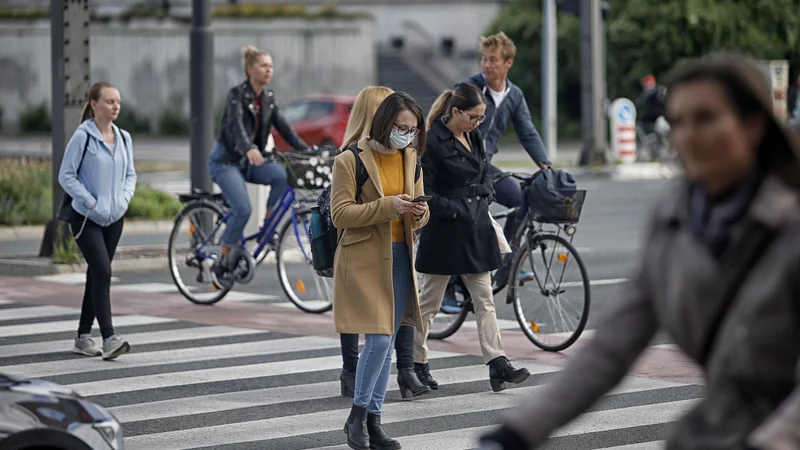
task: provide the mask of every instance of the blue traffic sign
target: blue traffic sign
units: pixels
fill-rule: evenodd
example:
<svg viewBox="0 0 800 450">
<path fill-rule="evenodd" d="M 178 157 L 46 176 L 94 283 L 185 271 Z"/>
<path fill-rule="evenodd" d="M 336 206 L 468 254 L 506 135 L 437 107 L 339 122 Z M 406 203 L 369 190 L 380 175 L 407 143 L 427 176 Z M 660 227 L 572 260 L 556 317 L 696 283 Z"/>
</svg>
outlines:
<svg viewBox="0 0 800 450">
<path fill-rule="evenodd" d="M 621 105 L 618 111 L 618 117 L 621 122 L 628 122 L 631 120 L 632 116 L 632 111 L 630 106 L 626 104 L 622 104 L 624 105 Z"/>
</svg>

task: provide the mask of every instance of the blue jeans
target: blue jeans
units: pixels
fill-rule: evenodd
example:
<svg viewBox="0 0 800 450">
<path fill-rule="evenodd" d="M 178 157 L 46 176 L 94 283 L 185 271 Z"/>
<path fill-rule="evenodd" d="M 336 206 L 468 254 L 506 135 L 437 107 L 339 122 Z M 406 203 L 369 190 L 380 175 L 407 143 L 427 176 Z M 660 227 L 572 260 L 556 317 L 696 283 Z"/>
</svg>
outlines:
<svg viewBox="0 0 800 450">
<path fill-rule="evenodd" d="M 494 184 L 496 202 L 508 208 L 520 207 L 523 202 L 523 195 L 518 181 L 512 178 L 506 178 Z M 523 217 L 521 214 L 510 214 L 506 219 L 504 226 L 504 235 L 509 242 L 512 242 L 516 228 L 517 217 Z M 502 173 L 500 169 L 490 164 L 488 172 L 492 175 Z"/>
<path fill-rule="evenodd" d="M 243 232 L 252 211 L 246 188 L 246 182 L 270 186 L 270 192 L 266 208 L 271 211 L 288 187 L 287 175 L 283 166 L 276 162 L 268 162 L 258 166 L 248 165 L 244 170 L 238 166 L 225 160 L 225 149 L 221 144 L 216 144 L 209 158 L 209 171 L 212 179 L 220 188 L 225 198 L 230 205 L 233 213 L 226 223 L 226 229 L 221 238 L 221 243 L 231 247 L 240 245 Z"/>
<path fill-rule="evenodd" d="M 393 264 L 394 320 L 394 335 L 385 335 L 369 334 L 365 335 L 365 345 L 359 357 L 356 372 L 354 402 L 356 406 L 367 408 L 368 412 L 374 414 L 380 414 L 388 384 L 391 369 L 392 349 L 396 335 L 403 317 L 412 283 L 411 276 L 411 263 L 406 242 L 392 242 Z"/>
</svg>

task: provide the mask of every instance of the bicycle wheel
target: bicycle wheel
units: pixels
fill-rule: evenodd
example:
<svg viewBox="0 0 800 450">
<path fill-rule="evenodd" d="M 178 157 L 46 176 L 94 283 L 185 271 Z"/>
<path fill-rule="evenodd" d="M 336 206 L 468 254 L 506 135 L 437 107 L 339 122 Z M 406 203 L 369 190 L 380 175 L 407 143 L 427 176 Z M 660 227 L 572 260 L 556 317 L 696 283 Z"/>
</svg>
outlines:
<svg viewBox="0 0 800 450">
<path fill-rule="evenodd" d="M 447 314 L 440 312 L 437 313 L 429 330 L 428 338 L 438 340 L 442 340 L 448 338 L 460 329 L 471 309 L 471 300 L 469 303 L 462 301 L 458 303 L 462 305 L 461 311 L 457 314 Z M 459 300 L 458 293 L 456 297 Z"/>
<path fill-rule="evenodd" d="M 294 215 L 296 220 L 287 220 L 282 226 L 278 234 L 276 253 L 278 277 L 282 288 L 290 301 L 303 311 L 310 313 L 324 313 L 332 309 L 333 293 L 333 279 L 319 276 L 313 268 L 310 241 L 310 225 L 311 215 L 310 211 L 303 211 Z"/>
<path fill-rule="evenodd" d="M 217 283 L 216 275 L 210 270 L 214 262 L 220 256 L 219 239 L 226 224 L 220 222 L 225 213 L 220 205 L 207 201 L 201 201 L 186 204 L 176 216 L 173 228 L 170 234 L 168 246 L 168 259 L 171 276 L 180 293 L 193 303 L 207 305 L 213 304 L 219 301 L 230 291 L 231 287 L 223 287 L 222 283 Z M 188 237 L 188 242 L 179 241 L 183 237 Z"/>
<path fill-rule="evenodd" d="M 579 338 L 587 323 L 590 306 L 590 280 L 584 264 L 574 247 L 565 239 L 554 234 L 536 234 L 531 241 L 522 244 L 515 258 L 511 271 L 514 282 L 509 285 L 509 298 L 513 301 L 515 314 L 524 333 L 536 346 L 544 350 L 556 352 L 568 348 Z M 537 293 L 545 298 L 543 302 L 533 300 Z M 523 272 L 530 272 L 531 276 L 519 277 Z"/>
</svg>

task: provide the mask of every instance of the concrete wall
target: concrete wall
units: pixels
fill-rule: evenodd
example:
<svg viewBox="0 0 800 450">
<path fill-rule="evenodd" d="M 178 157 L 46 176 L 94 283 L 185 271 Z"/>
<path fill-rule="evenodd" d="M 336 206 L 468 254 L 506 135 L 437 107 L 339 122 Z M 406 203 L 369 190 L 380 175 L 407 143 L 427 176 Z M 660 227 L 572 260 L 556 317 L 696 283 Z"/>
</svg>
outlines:
<svg viewBox="0 0 800 450">
<path fill-rule="evenodd" d="M 267 50 L 273 55 L 276 72 L 273 83 L 279 101 L 284 103 L 300 96 L 315 93 L 355 94 L 365 86 L 376 82 L 376 60 L 372 20 L 310 21 L 291 19 L 269 20 L 218 20 L 213 21 L 214 33 L 214 97 L 215 105 L 221 105 L 228 88 L 244 79 L 241 52 L 243 45 L 252 44 Z M 188 116 L 189 98 L 189 25 L 175 21 L 139 20 L 126 23 L 92 23 L 90 40 L 92 80 L 109 80 L 120 89 L 124 106 L 131 106 L 137 113 L 150 115 L 153 120 L 168 106 L 177 106 Z M 20 112 L 30 106 L 49 101 L 51 78 L 49 21 L 0 21 L 0 97 L 4 125 L 14 125 Z"/>
</svg>

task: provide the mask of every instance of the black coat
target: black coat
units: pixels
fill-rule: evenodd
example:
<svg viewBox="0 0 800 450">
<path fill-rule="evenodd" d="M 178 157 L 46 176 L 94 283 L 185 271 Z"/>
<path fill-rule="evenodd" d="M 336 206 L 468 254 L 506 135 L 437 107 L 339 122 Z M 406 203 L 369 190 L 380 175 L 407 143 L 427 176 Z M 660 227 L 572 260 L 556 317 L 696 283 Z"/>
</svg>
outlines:
<svg viewBox="0 0 800 450">
<path fill-rule="evenodd" d="M 468 135 L 474 151 L 468 151 L 456 138 L 441 120 L 435 120 L 427 136 L 427 147 L 421 159 L 425 194 L 434 197 L 428 202 L 431 218 L 421 234 L 415 268 L 422 273 L 449 275 L 471 274 L 487 272 L 500 268 L 501 256 L 494 229 L 489 216 L 489 206 L 494 194 L 492 180 L 488 170 L 488 164 L 480 133 L 476 130 Z"/>
<path fill-rule="evenodd" d="M 254 141 L 266 145 L 269 134 L 273 126 L 294 150 L 304 150 L 309 147 L 296 133 L 283 116 L 275 99 L 274 91 L 265 87 L 260 94 L 261 105 L 261 117 L 260 136 L 255 136 L 256 128 L 255 93 L 250 82 L 247 80 L 241 84 L 234 87 L 229 91 L 226 102 L 226 106 L 221 121 L 218 142 L 224 146 L 227 152 L 229 163 L 242 163 L 247 152 L 254 147 Z M 265 148 L 261 147 L 261 153 L 265 153 Z"/>
</svg>

